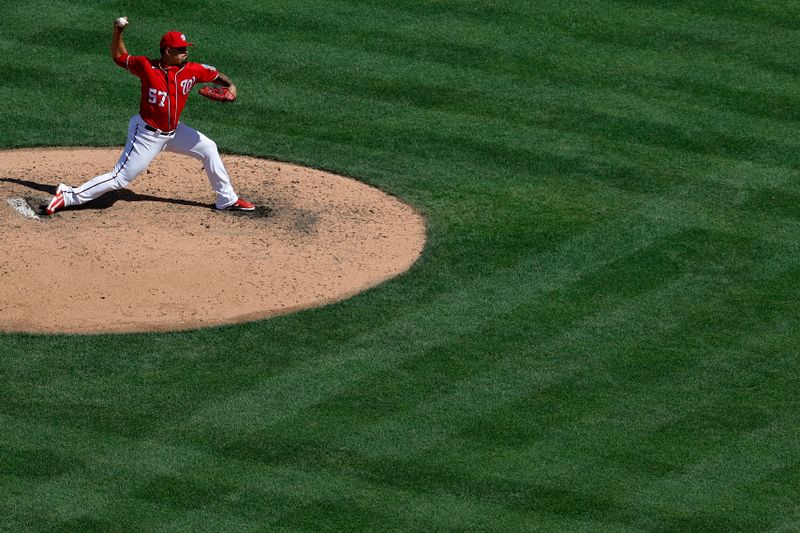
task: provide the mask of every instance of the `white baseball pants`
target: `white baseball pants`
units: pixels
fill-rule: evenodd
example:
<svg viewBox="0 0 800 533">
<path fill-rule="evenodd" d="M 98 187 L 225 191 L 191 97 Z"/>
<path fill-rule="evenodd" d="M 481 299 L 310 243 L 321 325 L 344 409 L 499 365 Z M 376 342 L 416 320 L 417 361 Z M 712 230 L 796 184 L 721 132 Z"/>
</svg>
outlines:
<svg viewBox="0 0 800 533">
<path fill-rule="evenodd" d="M 172 135 L 166 135 L 145 128 L 146 124 L 138 114 L 130 119 L 126 145 L 117 163 L 111 172 L 96 177 L 78 187 L 61 187 L 66 206 L 81 205 L 99 197 L 108 192 L 127 187 L 151 162 L 162 150 L 187 155 L 202 161 L 212 188 L 216 194 L 216 208 L 223 209 L 234 204 L 239 199 L 232 187 L 229 176 L 219 155 L 216 143 L 200 132 L 180 122 Z"/>
</svg>

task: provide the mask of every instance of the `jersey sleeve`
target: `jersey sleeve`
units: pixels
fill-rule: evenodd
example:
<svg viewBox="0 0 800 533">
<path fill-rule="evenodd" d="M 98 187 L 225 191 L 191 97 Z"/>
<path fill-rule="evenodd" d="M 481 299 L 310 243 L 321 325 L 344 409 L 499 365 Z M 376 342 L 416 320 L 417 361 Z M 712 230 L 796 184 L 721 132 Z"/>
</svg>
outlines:
<svg viewBox="0 0 800 533">
<path fill-rule="evenodd" d="M 146 56 L 133 56 L 126 54 L 124 54 L 113 60 L 117 65 L 127 70 L 133 74 L 138 76 L 143 70 L 145 65 L 149 65 L 149 61 Z"/>
<path fill-rule="evenodd" d="M 219 73 L 215 67 L 210 65 L 195 63 L 193 75 L 197 78 L 197 83 L 204 83 L 213 82 L 218 77 Z"/>
</svg>

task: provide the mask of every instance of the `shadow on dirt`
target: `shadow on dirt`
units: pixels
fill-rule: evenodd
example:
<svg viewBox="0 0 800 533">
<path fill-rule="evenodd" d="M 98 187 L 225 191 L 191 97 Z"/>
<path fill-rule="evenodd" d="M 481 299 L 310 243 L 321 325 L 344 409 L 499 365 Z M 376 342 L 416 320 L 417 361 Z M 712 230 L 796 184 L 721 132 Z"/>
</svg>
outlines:
<svg viewBox="0 0 800 533">
<path fill-rule="evenodd" d="M 136 193 L 126 189 L 112 191 L 89 203 L 79 206 L 71 206 L 69 210 L 99 210 L 106 209 L 114 205 L 117 201 L 130 202 L 148 202 L 165 203 L 207 209 L 215 209 L 215 205 L 188 200 L 172 198 Z M 56 186 L 26 180 L 7 178 L 0 178 L 0 182 L 11 183 L 51 195 L 55 194 Z M 39 197 L 25 197 L 29 204 L 39 215 L 43 214 L 49 200 Z M 234 212 L 238 215 L 246 215 L 260 217 L 268 217 L 272 215 L 272 209 L 265 207 L 261 207 L 252 212 Z"/>
<path fill-rule="evenodd" d="M 167 203 L 176 205 L 206 209 L 216 211 L 215 205 L 188 200 L 172 198 L 136 193 L 126 189 L 112 191 L 89 203 L 79 206 L 70 206 L 68 210 L 101 210 L 109 208 L 119 201 L 128 202 L 146 202 Z M 51 196 L 57 191 L 55 186 L 31 181 L 11 178 L 0 178 L 0 183 L 10 183 L 23 186 L 35 191 L 45 193 Z M 273 208 L 260 206 L 253 211 L 224 211 L 224 213 L 238 216 L 258 218 L 269 218 L 275 215 Z M 25 196 L 25 200 L 38 216 L 45 215 L 45 211 L 50 198 L 44 198 L 40 196 Z"/>
</svg>

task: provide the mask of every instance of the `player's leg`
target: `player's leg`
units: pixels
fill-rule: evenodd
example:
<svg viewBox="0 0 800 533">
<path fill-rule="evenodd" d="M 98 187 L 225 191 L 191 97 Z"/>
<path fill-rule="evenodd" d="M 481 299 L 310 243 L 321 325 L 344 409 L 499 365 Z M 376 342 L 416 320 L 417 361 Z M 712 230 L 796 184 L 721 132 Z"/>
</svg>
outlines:
<svg viewBox="0 0 800 533">
<path fill-rule="evenodd" d="M 180 122 L 174 136 L 166 145 L 164 150 L 189 156 L 202 161 L 210 184 L 217 196 L 215 204 L 218 209 L 226 209 L 241 203 L 251 206 L 247 210 L 254 209 L 249 203 L 240 200 L 234 190 L 229 176 L 221 159 L 215 142 L 200 132 Z"/>
<path fill-rule="evenodd" d="M 117 163 L 111 172 L 97 176 L 78 187 L 60 186 L 59 190 L 63 195 L 65 206 L 81 205 L 99 197 L 111 191 L 125 188 L 144 170 L 163 148 L 168 139 L 144 128 L 145 124 L 138 115 L 132 118 L 129 124 L 128 137 L 125 147 Z"/>
</svg>

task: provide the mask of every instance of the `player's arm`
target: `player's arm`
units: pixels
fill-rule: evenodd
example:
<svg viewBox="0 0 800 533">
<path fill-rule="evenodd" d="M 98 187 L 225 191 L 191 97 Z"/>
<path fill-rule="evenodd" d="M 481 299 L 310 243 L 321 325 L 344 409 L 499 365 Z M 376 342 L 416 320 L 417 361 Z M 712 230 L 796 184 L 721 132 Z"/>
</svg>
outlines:
<svg viewBox="0 0 800 533">
<path fill-rule="evenodd" d="M 121 17 L 115 20 L 113 30 L 111 45 L 111 56 L 115 61 L 123 55 L 129 55 L 123 41 L 122 33 L 127 25 L 128 22 L 126 17 Z"/>
<path fill-rule="evenodd" d="M 234 97 L 238 97 L 238 91 L 236 86 L 227 76 L 218 71 L 216 79 L 212 82 L 216 85 L 219 85 L 223 87 L 226 87 L 230 90 Z"/>
</svg>

